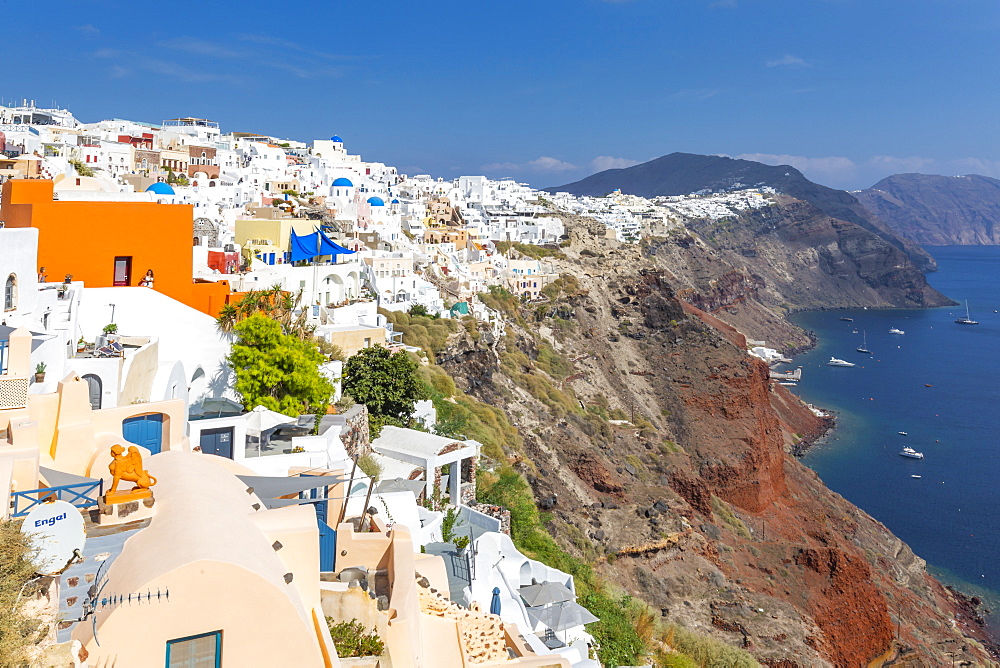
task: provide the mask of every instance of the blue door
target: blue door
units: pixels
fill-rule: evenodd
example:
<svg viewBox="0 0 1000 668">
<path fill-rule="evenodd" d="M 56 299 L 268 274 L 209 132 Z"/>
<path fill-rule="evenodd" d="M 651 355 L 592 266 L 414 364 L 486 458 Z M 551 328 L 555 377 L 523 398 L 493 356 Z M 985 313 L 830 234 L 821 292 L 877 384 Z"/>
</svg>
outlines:
<svg viewBox="0 0 1000 668">
<path fill-rule="evenodd" d="M 161 451 L 162 441 L 162 430 L 163 414 L 156 413 L 143 415 L 124 420 L 122 427 L 124 438 L 149 450 L 151 454 L 157 454 Z"/>
<path fill-rule="evenodd" d="M 233 457 L 233 443 L 234 427 L 228 427 L 226 428 L 205 429 L 201 432 L 199 444 L 203 453 L 208 454 L 212 454 L 232 459 Z"/>
<path fill-rule="evenodd" d="M 320 572 L 333 572 L 334 568 L 336 549 L 336 531 L 329 526 L 321 519 L 317 518 L 319 532 Z"/>
</svg>

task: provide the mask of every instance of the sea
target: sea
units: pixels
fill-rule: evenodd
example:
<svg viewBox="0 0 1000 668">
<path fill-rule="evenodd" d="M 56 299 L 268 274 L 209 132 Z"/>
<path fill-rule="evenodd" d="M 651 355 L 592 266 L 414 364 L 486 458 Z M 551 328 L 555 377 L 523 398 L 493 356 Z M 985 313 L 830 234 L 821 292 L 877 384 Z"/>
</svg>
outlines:
<svg viewBox="0 0 1000 668">
<path fill-rule="evenodd" d="M 928 562 L 929 570 L 945 583 L 984 600 L 993 636 L 1000 632 L 1000 312 L 1000 246 L 927 246 L 940 270 L 927 276 L 930 284 L 961 305 L 922 310 L 870 309 L 798 313 L 792 321 L 816 334 L 818 346 L 793 360 L 803 367 L 802 381 L 792 390 L 805 401 L 836 414 L 836 426 L 801 458 L 834 490 L 879 520 Z M 965 301 L 978 325 L 959 325 L 953 321 L 966 313 Z M 905 458 L 899 454 L 905 445 L 925 454 L 922 460 Z M 857 364 L 853 367 L 833 367 L 826 364 L 832 356 Z M 871 355 L 855 351 L 865 340 Z M 891 327 L 906 333 L 890 334 Z"/>
</svg>

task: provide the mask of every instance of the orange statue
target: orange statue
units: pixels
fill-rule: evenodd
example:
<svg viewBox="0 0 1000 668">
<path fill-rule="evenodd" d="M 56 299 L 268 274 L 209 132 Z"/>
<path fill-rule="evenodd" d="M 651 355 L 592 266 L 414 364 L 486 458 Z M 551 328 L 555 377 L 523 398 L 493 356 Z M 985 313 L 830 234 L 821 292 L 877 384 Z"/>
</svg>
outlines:
<svg viewBox="0 0 1000 668">
<path fill-rule="evenodd" d="M 136 446 L 129 446 L 127 454 L 121 445 L 115 444 L 111 449 L 113 460 L 109 465 L 109 470 L 113 477 L 113 483 L 107 495 L 124 494 L 124 492 L 117 492 L 117 487 L 120 481 L 136 482 L 136 486 L 132 488 L 132 492 L 148 492 L 150 487 L 156 484 L 156 478 L 152 476 L 142 468 L 142 460 L 141 455 Z"/>
</svg>

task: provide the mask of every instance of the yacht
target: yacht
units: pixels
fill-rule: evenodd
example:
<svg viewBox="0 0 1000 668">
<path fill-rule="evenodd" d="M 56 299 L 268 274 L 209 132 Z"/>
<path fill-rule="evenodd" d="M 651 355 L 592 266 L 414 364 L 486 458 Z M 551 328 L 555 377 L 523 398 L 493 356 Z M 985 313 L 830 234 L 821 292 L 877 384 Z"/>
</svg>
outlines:
<svg viewBox="0 0 1000 668">
<path fill-rule="evenodd" d="M 832 366 L 849 367 L 854 367 L 855 363 L 851 363 L 844 360 L 833 357 L 832 356 L 826 365 Z"/>
<path fill-rule="evenodd" d="M 902 451 L 900 452 L 900 456 L 917 459 L 923 459 L 924 457 L 923 453 L 917 451 L 910 447 L 904 447 Z"/>
<path fill-rule="evenodd" d="M 897 433 L 902 436 L 906 436 L 909 434 L 905 431 L 898 431 Z"/>
<path fill-rule="evenodd" d="M 852 322 L 853 322 L 853 318 L 844 316 L 840 318 L 841 321 Z"/>
<path fill-rule="evenodd" d="M 862 345 L 857 348 L 857 352 L 868 354 L 874 354 L 867 348 L 866 335 L 866 331 L 863 334 L 863 341 Z"/>
<path fill-rule="evenodd" d="M 889 330 L 889 334 L 900 335 L 904 335 L 905 333 L 904 331 L 897 328 L 890 328 Z"/>
<path fill-rule="evenodd" d="M 978 325 L 980 322 L 971 319 L 968 305 L 968 301 L 966 300 L 966 317 L 960 317 L 953 322 L 958 324 L 969 325 Z"/>
</svg>

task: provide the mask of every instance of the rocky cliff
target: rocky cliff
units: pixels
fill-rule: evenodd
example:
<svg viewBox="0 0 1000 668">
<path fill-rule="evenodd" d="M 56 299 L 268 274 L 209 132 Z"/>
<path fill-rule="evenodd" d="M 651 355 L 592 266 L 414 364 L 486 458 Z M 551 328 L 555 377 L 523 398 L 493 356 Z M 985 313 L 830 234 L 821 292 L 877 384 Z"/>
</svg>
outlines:
<svg viewBox="0 0 1000 668">
<path fill-rule="evenodd" d="M 547 189 L 551 192 L 563 191 L 578 195 L 602 196 L 616 189 L 624 193 L 647 197 L 670 195 L 683 195 L 696 192 L 721 192 L 743 188 L 768 186 L 783 194 L 811 204 L 826 215 L 856 226 L 901 251 L 922 272 L 937 268 L 933 258 L 909 238 L 901 237 L 868 211 L 852 194 L 820 185 L 809 180 L 798 170 L 788 165 L 771 166 L 756 162 L 720 156 L 673 153 L 632 167 L 602 171 L 577 182 Z"/>
<path fill-rule="evenodd" d="M 951 177 L 919 174 L 901 174 L 887 177 L 870 188 L 854 194 L 866 208 L 901 236 L 926 245 L 945 245 L 1000 244 L 1000 180 L 977 175 Z"/>
<path fill-rule="evenodd" d="M 604 576 L 650 604 L 665 617 L 749 650 L 761 663 L 772 666 L 864 666 L 879 659 L 883 665 L 944 666 L 955 660 L 989 666 L 988 653 L 970 636 L 976 628 L 953 623 L 959 609 L 949 593 L 925 571 L 923 562 L 880 523 L 827 489 L 817 477 L 789 454 L 795 445 L 822 432 L 825 424 L 782 387 L 770 383 L 766 366 L 747 355 L 742 327 L 727 323 L 735 308 L 747 323 L 785 327 L 789 336 L 796 336 L 759 297 L 776 289 L 762 263 L 737 269 L 728 264 L 729 252 L 677 238 L 640 247 L 608 244 L 602 226 L 567 217 L 570 240 L 553 262 L 564 277 L 543 304 L 519 305 L 516 299 L 496 300 L 508 322 L 506 338 L 491 347 L 487 337 L 459 333 L 439 360 L 466 392 L 505 410 L 524 438 L 525 450 L 511 459 L 530 481 L 539 504 L 552 514 L 548 528 L 565 548 L 592 562 Z M 873 272 L 890 270 L 837 236 L 836 224 L 811 209 L 801 208 L 802 225 L 820 224 L 829 242 L 826 260 L 801 250 L 813 269 L 820 263 L 856 262 Z M 929 292 L 900 284 L 899 299 L 929 299 Z M 851 299 L 881 294 L 860 289 Z M 686 266 L 677 262 L 686 243 Z"/>
</svg>

